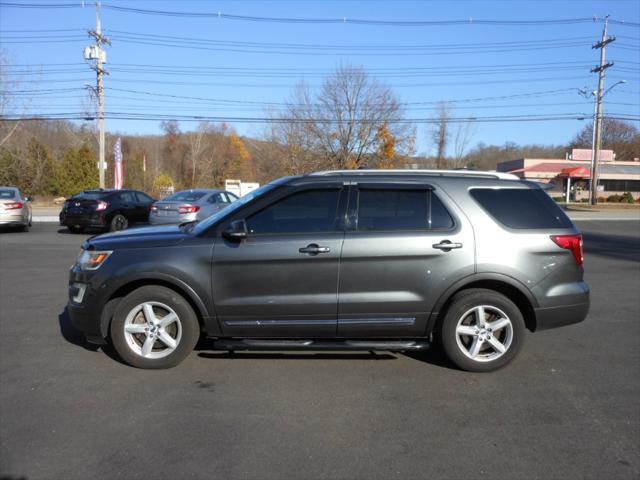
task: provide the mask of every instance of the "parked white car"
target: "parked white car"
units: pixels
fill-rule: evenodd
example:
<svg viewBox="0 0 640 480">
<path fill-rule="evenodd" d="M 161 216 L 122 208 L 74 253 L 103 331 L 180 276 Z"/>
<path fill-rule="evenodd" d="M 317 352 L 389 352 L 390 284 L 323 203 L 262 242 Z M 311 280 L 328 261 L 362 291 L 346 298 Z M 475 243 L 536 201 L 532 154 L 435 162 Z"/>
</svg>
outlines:
<svg viewBox="0 0 640 480">
<path fill-rule="evenodd" d="M 29 197 L 23 196 L 19 189 L 15 187 L 6 187 L 0 186 L 0 227 L 17 227 L 27 232 L 32 223 L 32 212 L 30 204 L 31 200 Z"/>
<path fill-rule="evenodd" d="M 194 221 L 200 221 L 221 210 L 239 198 L 231 192 L 221 190 L 197 189 L 181 191 L 169 196 L 162 200 L 152 204 L 148 222 L 153 225 L 164 224 L 177 224 Z"/>
</svg>

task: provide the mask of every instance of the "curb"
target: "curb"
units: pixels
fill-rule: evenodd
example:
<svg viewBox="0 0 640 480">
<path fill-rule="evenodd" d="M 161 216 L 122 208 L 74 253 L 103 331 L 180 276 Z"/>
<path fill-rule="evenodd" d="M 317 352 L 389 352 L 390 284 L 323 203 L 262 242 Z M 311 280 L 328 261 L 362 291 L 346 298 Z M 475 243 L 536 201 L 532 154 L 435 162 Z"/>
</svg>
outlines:
<svg viewBox="0 0 640 480">
<path fill-rule="evenodd" d="M 59 217 L 57 216 L 43 216 L 37 215 L 39 216 L 32 216 L 32 223 L 59 223 Z"/>
</svg>

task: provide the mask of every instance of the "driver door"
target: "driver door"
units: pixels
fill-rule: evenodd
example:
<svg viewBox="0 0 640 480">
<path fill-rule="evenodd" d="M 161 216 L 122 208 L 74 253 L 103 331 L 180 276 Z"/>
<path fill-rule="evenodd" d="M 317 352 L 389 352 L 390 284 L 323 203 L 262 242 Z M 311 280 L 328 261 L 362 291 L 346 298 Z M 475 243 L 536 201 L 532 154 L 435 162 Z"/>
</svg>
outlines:
<svg viewBox="0 0 640 480">
<path fill-rule="evenodd" d="M 230 336 L 275 337 L 313 337 L 334 336 L 337 328 L 338 283 L 339 263 L 344 237 L 344 216 L 346 208 L 346 192 L 340 184 L 303 189 L 285 186 L 278 196 L 265 206 L 254 207 L 253 212 L 242 212 L 229 220 L 245 219 L 247 227 L 247 237 L 241 240 L 230 240 L 218 235 L 215 243 L 213 257 L 213 293 L 217 316 L 224 334 Z"/>
</svg>

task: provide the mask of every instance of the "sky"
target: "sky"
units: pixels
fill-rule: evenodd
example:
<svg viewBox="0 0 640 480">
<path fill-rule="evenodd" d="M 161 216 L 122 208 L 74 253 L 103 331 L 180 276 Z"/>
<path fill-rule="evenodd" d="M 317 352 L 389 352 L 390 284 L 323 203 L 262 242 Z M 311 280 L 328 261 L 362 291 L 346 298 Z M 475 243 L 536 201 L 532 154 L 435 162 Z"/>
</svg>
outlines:
<svg viewBox="0 0 640 480">
<path fill-rule="evenodd" d="M 589 70 L 599 62 L 599 51 L 590 48 L 601 36 L 603 24 L 599 21 L 515 25 L 476 23 L 481 20 L 555 20 L 612 16 L 608 32 L 617 39 L 607 47 L 607 58 L 616 64 L 607 70 L 606 87 L 625 79 L 606 95 L 605 113 L 640 118 L 640 2 L 635 0 L 442 1 L 420 0 L 237 0 L 233 1 L 175 0 L 103 0 L 102 28 L 113 45 L 106 47 L 108 75 L 105 79 L 106 130 L 113 133 L 141 134 L 160 133 L 158 116 L 190 116 L 259 118 L 288 99 L 294 86 L 303 80 L 313 89 L 339 64 L 361 66 L 373 77 L 390 86 L 404 104 L 406 118 L 434 118 L 436 101 L 451 102 L 453 117 L 476 118 L 512 116 L 568 116 L 572 119 L 522 122 L 474 122 L 472 143 L 565 144 L 593 117 L 593 98 L 580 97 L 578 89 L 595 90 L 598 76 Z M 48 115 L 83 112 L 94 107 L 85 84 L 95 85 L 95 74 L 83 60 L 82 49 L 92 43 L 86 31 L 95 28 L 94 3 L 68 0 L 0 1 L 0 45 L 9 60 L 2 60 L 3 78 L 12 80 L 16 114 Z M 459 24 L 446 23 L 411 26 L 349 23 L 272 22 L 230 18 L 223 15 L 259 17 L 401 21 L 464 21 Z M 433 153 L 429 124 L 417 123 L 417 152 L 423 154 Z M 261 137 L 267 126 L 250 121 L 229 121 L 239 134 Z M 120 10 L 111 7 L 214 14 L 210 16 L 152 15 Z M 197 122 L 180 121 L 182 130 L 194 129 Z M 126 120 L 109 117 L 111 112 L 137 118 Z M 15 8 L 18 2 L 30 8 Z M 35 4 L 50 8 L 31 8 Z"/>
</svg>

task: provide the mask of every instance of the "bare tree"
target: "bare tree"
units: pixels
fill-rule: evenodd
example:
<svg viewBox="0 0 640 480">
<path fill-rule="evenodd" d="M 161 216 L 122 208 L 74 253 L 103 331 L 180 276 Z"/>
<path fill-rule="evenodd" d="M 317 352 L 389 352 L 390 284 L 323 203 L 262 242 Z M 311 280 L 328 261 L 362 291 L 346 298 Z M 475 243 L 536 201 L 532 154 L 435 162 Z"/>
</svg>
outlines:
<svg viewBox="0 0 640 480">
<path fill-rule="evenodd" d="M 461 122 L 456 125 L 454 136 L 453 149 L 453 156 L 451 160 L 451 166 L 454 168 L 460 168 L 466 166 L 466 157 L 472 139 L 476 131 L 476 124 L 472 122 Z"/>
<path fill-rule="evenodd" d="M 196 184 L 197 172 L 201 157 L 206 148 L 205 142 L 207 133 L 211 131 L 211 126 L 208 122 L 204 121 L 199 123 L 197 129 L 186 134 L 189 146 L 189 154 L 191 162 L 191 188 L 195 188 Z"/>
<path fill-rule="evenodd" d="M 437 107 L 437 122 L 431 133 L 436 149 L 436 169 L 442 169 L 446 168 L 446 153 L 449 136 L 449 130 L 450 114 L 451 110 L 449 106 L 446 102 L 440 102 Z"/>
<path fill-rule="evenodd" d="M 11 113 L 18 113 L 23 106 L 21 101 L 17 99 L 22 98 L 15 93 L 20 89 L 20 77 L 15 74 L 8 66 L 11 60 L 7 51 L 0 48 L 0 119 Z M 20 126 L 21 120 L 11 121 L 6 121 L 0 122 L 0 146 L 4 145 Z"/>
<path fill-rule="evenodd" d="M 318 166 L 322 168 L 356 168 L 366 163 L 365 158 L 378 150 L 378 133 L 384 124 L 395 141 L 395 149 L 400 152 L 407 151 L 413 146 L 414 129 L 403 121 L 403 113 L 398 99 L 389 87 L 369 77 L 362 67 L 339 66 L 333 75 L 326 79 L 318 92 L 314 94 L 305 84 L 299 85 L 284 110 L 274 117 L 272 126 L 276 138 L 285 139 L 289 149 L 289 160 L 292 170 L 307 171 Z M 302 160 L 302 164 L 296 164 L 297 160 Z"/>
</svg>

